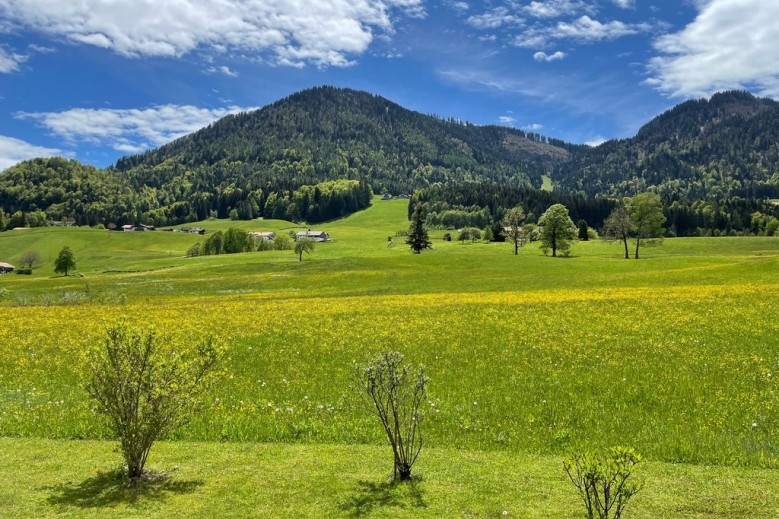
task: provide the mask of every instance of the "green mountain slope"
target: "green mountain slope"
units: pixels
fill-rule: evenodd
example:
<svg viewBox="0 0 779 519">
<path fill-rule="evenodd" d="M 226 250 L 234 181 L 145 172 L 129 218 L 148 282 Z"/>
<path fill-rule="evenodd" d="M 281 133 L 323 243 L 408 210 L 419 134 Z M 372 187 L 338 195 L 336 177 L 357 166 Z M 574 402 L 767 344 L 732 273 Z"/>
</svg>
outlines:
<svg viewBox="0 0 779 519">
<path fill-rule="evenodd" d="M 553 176 L 556 183 L 563 190 L 577 191 L 590 195 L 630 195 L 652 188 L 666 200 L 718 198 L 737 196 L 750 198 L 775 197 L 779 194 L 779 102 L 758 98 L 746 92 L 731 91 L 714 95 L 709 99 L 687 101 L 660 115 L 641 128 L 634 138 L 610 141 L 595 148 L 572 148 L 571 160 L 557 164 Z"/>
</svg>

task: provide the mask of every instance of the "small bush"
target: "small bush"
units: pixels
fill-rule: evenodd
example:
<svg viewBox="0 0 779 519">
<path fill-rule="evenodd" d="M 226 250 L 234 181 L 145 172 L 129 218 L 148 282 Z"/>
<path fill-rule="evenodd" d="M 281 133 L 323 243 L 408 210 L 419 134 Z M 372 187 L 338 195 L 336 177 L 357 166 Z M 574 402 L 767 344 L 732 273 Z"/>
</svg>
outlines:
<svg viewBox="0 0 779 519">
<path fill-rule="evenodd" d="M 415 370 L 407 365 L 403 365 L 403 355 L 397 352 L 382 352 L 365 366 L 355 366 L 358 390 L 367 405 L 379 419 L 393 451 L 393 479 L 397 481 L 411 480 L 413 466 L 421 451 L 422 439 L 420 428 L 423 418 L 422 405 L 426 400 L 426 391 L 427 379 L 422 366 Z"/>
<path fill-rule="evenodd" d="M 292 250 L 293 246 L 293 240 L 290 236 L 279 233 L 276 236 L 273 241 L 273 245 L 275 250 Z"/>
<path fill-rule="evenodd" d="M 30 275 L 32 274 L 32 270 L 33 269 L 29 268 L 24 267 L 26 268 L 19 268 L 14 271 L 17 275 Z"/>
<path fill-rule="evenodd" d="M 631 448 L 621 447 L 613 447 L 605 455 L 597 456 L 588 453 L 572 454 L 569 459 L 563 463 L 565 471 L 571 481 L 578 490 L 585 505 L 587 519 L 620 519 L 625 507 L 630 499 L 644 487 L 642 482 L 629 481 L 633 473 L 634 468 L 642 461 L 642 457 Z"/>
<path fill-rule="evenodd" d="M 200 408 L 203 393 L 211 379 L 213 368 L 221 353 L 221 344 L 210 334 L 189 354 L 181 352 L 186 349 L 157 334 L 154 328 L 144 331 L 131 328 L 124 320 L 107 329 L 107 335 L 103 342 L 90 350 L 88 361 L 90 376 L 85 389 L 98 405 L 98 411 L 108 418 L 110 428 L 119 441 L 121 451 L 127 466 L 127 477 L 132 482 L 138 482 L 144 475 L 144 469 L 151 447 L 156 440 L 169 434 L 187 423 Z"/>
</svg>

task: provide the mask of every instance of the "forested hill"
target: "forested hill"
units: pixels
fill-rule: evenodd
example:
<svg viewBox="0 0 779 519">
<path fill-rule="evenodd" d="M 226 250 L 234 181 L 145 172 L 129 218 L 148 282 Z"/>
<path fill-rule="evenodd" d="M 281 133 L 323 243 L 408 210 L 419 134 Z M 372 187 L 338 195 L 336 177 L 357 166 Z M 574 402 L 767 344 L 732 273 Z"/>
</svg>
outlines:
<svg viewBox="0 0 779 519">
<path fill-rule="evenodd" d="M 245 219 L 262 215 L 314 222 L 345 215 L 369 204 L 370 191 L 396 194 L 441 186 L 454 189 L 430 192 L 453 193 L 462 187 L 483 184 L 517 191 L 540 188 L 542 174 L 550 174 L 560 195 L 621 196 L 651 190 L 659 193 L 668 207 L 704 215 L 722 213 L 725 201 L 779 197 L 779 103 L 739 91 L 716 94 L 711 99 L 684 102 L 646 124 L 634 138 L 611 141 L 595 148 L 571 144 L 501 126 L 480 126 L 411 111 L 376 95 L 347 89 L 320 87 L 302 91 L 255 111 L 225 117 L 203 129 L 154 150 L 121 159 L 112 167 L 103 171 L 64 159 L 36 159 L 18 164 L 0 174 L 0 217 L 6 227 L 39 221 L 75 219 L 79 224 L 138 223 L 168 225 L 218 216 Z M 688 224 L 675 226 L 696 230 L 700 225 L 689 218 Z"/>
<path fill-rule="evenodd" d="M 365 181 L 376 191 L 407 192 L 436 183 L 459 183 L 467 181 L 494 182 L 512 186 L 540 186 L 542 174 L 558 161 L 566 159 L 569 153 L 566 149 L 548 143 L 541 136 L 501 126 L 478 126 L 410 111 L 384 98 L 364 92 L 330 87 L 319 87 L 297 93 L 256 111 L 228 116 L 201 130 L 144 154 L 120 159 L 114 168 L 129 175 L 135 183 L 162 184 L 193 170 L 195 178 L 203 178 L 216 187 L 233 183 L 242 189 L 254 190 L 269 183 L 288 188 L 334 179 L 356 179 Z"/>
<path fill-rule="evenodd" d="M 713 95 L 710 99 L 692 100 L 683 103 L 657 117 L 641 128 L 634 138 L 609 141 L 595 148 L 572 148 L 571 159 L 555 166 L 553 178 L 561 190 L 578 192 L 590 195 L 632 195 L 651 188 L 668 201 L 728 198 L 735 196 L 746 198 L 779 197 L 779 103 L 769 99 L 758 98 L 746 92 L 732 91 Z"/>
</svg>

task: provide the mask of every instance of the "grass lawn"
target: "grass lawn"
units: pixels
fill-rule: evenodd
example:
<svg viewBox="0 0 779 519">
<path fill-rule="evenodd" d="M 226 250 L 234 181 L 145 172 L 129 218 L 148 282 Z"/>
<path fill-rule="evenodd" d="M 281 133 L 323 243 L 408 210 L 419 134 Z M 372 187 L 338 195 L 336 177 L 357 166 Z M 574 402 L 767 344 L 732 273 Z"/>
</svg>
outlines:
<svg viewBox="0 0 779 519">
<path fill-rule="evenodd" d="M 118 457 L 110 443 L 90 441 L 57 441 L 0 438 L 0 477 L 6 482 L 0 489 L 0 517 L 29 518 L 58 517 L 139 517 L 148 518 L 189 517 L 467 517 L 582 518 L 582 506 L 573 486 L 567 481 L 560 457 L 442 449 L 427 449 L 418 463 L 418 478 L 410 484 L 388 484 L 391 465 L 389 449 L 369 446 L 161 442 L 154 448 L 150 462 L 153 469 L 172 472 L 166 481 L 148 484 L 140 490 L 124 487 L 114 475 Z M 779 479 L 775 471 L 751 469 L 648 463 L 639 471 L 647 486 L 631 502 L 625 515 L 633 519 L 734 517 L 773 518 L 779 514 Z"/>
<path fill-rule="evenodd" d="M 434 249 L 413 256 L 400 236 L 388 247 L 387 238 L 408 227 L 405 200 L 376 201 L 369 210 L 312 228 L 328 231 L 333 239 L 299 261 L 291 250 L 186 258 L 185 250 L 204 237 L 175 232 L 123 233 L 92 229 L 38 229 L 0 233 L 0 261 L 16 264 L 22 253 L 34 249 L 45 259 L 31 276 L 0 275 L 0 417 L 1 477 L 10 484 L 0 490 L 0 517 L 137 515 L 145 517 L 196 516 L 458 516 L 577 517 L 578 502 L 561 469 L 561 457 L 570 449 L 631 445 L 647 458 L 647 488 L 638 497 L 629 517 L 777 517 L 779 356 L 779 239 L 766 237 L 669 239 L 660 247 L 642 249 L 640 260 L 623 260 L 620 245 L 596 241 L 576 243 L 569 258 L 546 258 L 533 243 L 513 255 L 511 244 L 443 242 L 443 230 L 431 232 Z M 152 454 L 152 466 L 164 470 L 180 464 L 171 481 L 136 498 L 103 475 L 119 462 L 105 439 L 108 432 L 82 391 L 84 350 L 103 335 L 105 327 L 122 315 L 190 343 L 209 331 L 228 340 L 227 377 L 208 394 L 209 409 Z M 386 348 L 403 352 L 410 362 L 426 364 L 430 382 L 422 478 L 414 488 L 385 486 L 389 469 L 380 432 L 356 402 L 350 386 L 353 365 Z M 212 232 L 234 226 L 248 230 L 286 232 L 302 228 L 285 221 L 208 221 L 197 223 Z M 53 259 L 64 244 L 74 249 L 80 275 L 65 277 L 53 274 Z"/>
</svg>

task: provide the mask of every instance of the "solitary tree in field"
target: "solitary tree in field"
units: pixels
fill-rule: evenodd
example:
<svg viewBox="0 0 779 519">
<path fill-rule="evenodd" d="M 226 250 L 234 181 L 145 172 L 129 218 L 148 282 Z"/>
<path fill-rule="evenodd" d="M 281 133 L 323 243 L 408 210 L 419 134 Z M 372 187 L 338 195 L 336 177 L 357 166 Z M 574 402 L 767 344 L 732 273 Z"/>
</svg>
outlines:
<svg viewBox="0 0 779 519">
<path fill-rule="evenodd" d="M 429 238 L 428 232 L 425 226 L 425 209 L 424 205 L 417 204 L 412 215 L 408 236 L 405 243 L 410 246 L 413 253 L 418 254 L 422 252 L 422 250 L 430 248 L 432 244 Z"/>
<path fill-rule="evenodd" d="M 393 478 L 397 481 L 411 480 L 412 468 L 421 451 L 422 445 L 422 436 L 420 428 L 423 418 L 422 406 L 426 400 L 427 379 L 423 368 L 414 369 L 407 365 L 403 365 L 403 355 L 397 352 L 382 352 L 365 366 L 356 366 L 355 371 L 358 384 L 358 390 L 379 420 L 393 451 Z"/>
<path fill-rule="evenodd" d="M 523 224 L 525 221 L 526 216 L 522 207 L 518 205 L 508 211 L 504 217 L 503 222 L 507 238 L 514 244 L 514 254 L 518 256 L 518 249 L 523 239 Z"/>
<path fill-rule="evenodd" d="M 568 209 L 563 204 L 555 204 L 550 207 L 541 217 L 538 222 L 539 228 L 542 228 L 540 235 L 541 243 L 541 247 L 545 254 L 550 248 L 552 251 L 552 256 L 556 257 L 558 249 L 566 255 L 570 248 L 572 240 L 576 239 L 576 228 L 569 215 Z"/>
<path fill-rule="evenodd" d="M 302 256 L 304 252 L 309 253 L 314 253 L 315 244 L 314 240 L 310 238 L 302 238 L 294 243 L 294 249 L 295 254 L 299 256 L 299 261 L 302 261 Z"/>
<path fill-rule="evenodd" d="M 22 267 L 27 266 L 27 268 L 32 269 L 34 265 L 40 263 L 42 259 L 39 253 L 35 251 L 29 251 L 22 254 L 20 261 Z"/>
<path fill-rule="evenodd" d="M 68 277 L 68 272 L 76 268 L 76 264 L 75 257 L 72 251 L 68 246 L 64 246 L 59 253 L 57 258 L 55 260 L 55 273 L 61 273 Z"/>
<path fill-rule="evenodd" d="M 628 199 L 627 204 L 627 209 L 630 216 L 631 226 L 636 241 L 636 245 L 634 258 L 639 259 L 639 247 L 643 239 L 644 245 L 650 245 L 658 243 L 662 239 L 663 233 L 663 224 L 666 219 L 663 213 L 662 204 L 659 196 L 652 193 L 643 193 Z"/>
<path fill-rule="evenodd" d="M 611 241 L 621 241 L 624 246 L 625 259 L 629 259 L 628 240 L 630 236 L 631 228 L 630 215 L 623 202 L 615 207 L 605 221 L 603 230 L 604 234 L 604 239 Z"/>
<path fill-rule="evenodd" d="M 137 482 L 143 477 L 145 465 L 153 443 L 189 422 L 201 406 L 203 393 L 213 379 L 215 365 L 221 353 L 221 346 L 213 336 L 206 337 L 193 351 L 181 344 L 175 344 L 168 338 L 159 336 L 153 328 L 146 331 L 131 328 L 125 321 L 108 328 L 106 338 L 89 352 L 89 378 L 86 384 L 87 393 L 96 401 L 98 411 L 108 418 L 110 428 L 120 443 L 120 449 L 127 466 L 127 477 L 132 482 Z"/>
</svg>

